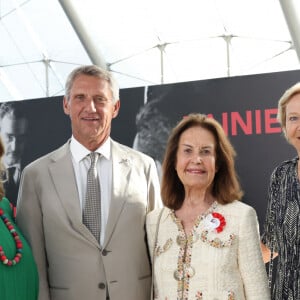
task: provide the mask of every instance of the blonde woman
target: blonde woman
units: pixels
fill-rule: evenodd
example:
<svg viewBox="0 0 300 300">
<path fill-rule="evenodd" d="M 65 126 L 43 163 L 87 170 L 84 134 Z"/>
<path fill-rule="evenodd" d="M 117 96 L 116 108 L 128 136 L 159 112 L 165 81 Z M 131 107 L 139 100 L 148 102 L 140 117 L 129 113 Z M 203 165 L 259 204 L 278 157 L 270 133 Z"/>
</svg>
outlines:
<svg viewBox="0 0 300 300">
<path fill-rule="evenodd" d="M 269 198 L 263 237 L 262 238 L 262 246 L 265 262 L 278 255 L 277 262 L 277 270 L 272 291 L 272 300 L 280 300 L 291 299 L 296 300 L 300 299 L 300 270 L 299 266 L 300 256 L 300 181 L 300 167 L 299 163 L 300 147 L 300 83 L 297 83 L 287 90 L 280 99 L 278 105 L 278 118 L 287 141 L 293 146 L 296 151 L 296 156 L 279 164 L 272 173 L 270 181 L 268 198 Z M 272 260 L 269 265 L 270 269 L 270 281 L 272 278 Z"/>
</svg>

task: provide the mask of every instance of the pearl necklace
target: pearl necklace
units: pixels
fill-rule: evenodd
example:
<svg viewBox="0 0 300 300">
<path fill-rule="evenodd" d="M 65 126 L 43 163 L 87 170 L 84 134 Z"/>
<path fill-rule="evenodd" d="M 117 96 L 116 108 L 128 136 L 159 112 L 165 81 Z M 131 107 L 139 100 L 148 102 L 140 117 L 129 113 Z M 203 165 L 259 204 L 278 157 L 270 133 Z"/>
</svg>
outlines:
<svg viewBox="0 0 300 300">
<path fill-rule="evenodd" d="M 0 244 L 0 260 L 4 265 L 9 266 L 13 266 L 20 262 L 22 255 L 23 246 L 19 236 L 14 227 L 7 217 L 4 213 L 3 209 L 0 208 L 0 217 L 4 223 L 11 234 L 15 242 L 16 248 L 16 253 L 13 259 L 11 260 L 7 258 L 4 251 L 2 246 Z"/>
</svg>

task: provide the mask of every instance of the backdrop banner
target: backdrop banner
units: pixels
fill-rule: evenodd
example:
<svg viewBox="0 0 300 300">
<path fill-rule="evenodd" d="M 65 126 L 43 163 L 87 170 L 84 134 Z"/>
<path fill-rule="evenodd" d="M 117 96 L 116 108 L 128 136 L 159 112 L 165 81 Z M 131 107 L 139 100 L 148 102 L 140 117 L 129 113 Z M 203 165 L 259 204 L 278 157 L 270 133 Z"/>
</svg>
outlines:
<svg viewBox="0 0 300 300">
<path fill-rule="evenodd" d="M 280 127 L 276 119 L 278 100 L 286 89 L 300 80 L 300 71 L 283 72 L 196 81 L 190 82 L 125 89 L 120 90 L 121 106 L 119 116 L 113 120 L 111 135 L 113 139 L 129 146 L 137 148 L 153 157 L 159 165 L 162 161 L 164 149 L 168 135 L 172 127 L 187 114 L 195 112 L 207 114 L 220 122 L 234 146 L 237 153 L 236 165 L 245 195 L 243 201 L 251 205 L 256 209 L 261 226 L 264 219 L 267 203 L 267 193 L 270 175 L 275 166 L 284 160 L 294 157 L 296 153 L 283 137 Z M 26 138 L 26 146 L 21 158 L 23 167 L 30 162 L 62 145 L 71 135 L 71 131 L 69 117 L 63 113 L 62 96 L 22 101 L 14 101 L 24 105 L 23 109 L 29 123 L 29 129 Z"/>
</svg>

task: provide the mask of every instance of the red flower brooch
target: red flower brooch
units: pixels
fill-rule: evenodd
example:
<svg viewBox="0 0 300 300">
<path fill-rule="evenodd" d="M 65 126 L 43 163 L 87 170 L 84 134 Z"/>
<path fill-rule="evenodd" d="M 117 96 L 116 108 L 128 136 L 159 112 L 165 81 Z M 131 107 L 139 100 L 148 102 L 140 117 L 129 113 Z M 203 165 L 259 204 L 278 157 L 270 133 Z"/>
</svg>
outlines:
<svg viewBox="0 0 300 300">
<path fill-rule="evenodd" d="M 205 222 L 206 224 L 206 228 L 209 230 L 214 230 L 218 233 L 222 232 L 226 224 L 226 222 L 224 217 L 222 214 L 215 212 L 212 213 L 207 215 Z"/>
</svg>

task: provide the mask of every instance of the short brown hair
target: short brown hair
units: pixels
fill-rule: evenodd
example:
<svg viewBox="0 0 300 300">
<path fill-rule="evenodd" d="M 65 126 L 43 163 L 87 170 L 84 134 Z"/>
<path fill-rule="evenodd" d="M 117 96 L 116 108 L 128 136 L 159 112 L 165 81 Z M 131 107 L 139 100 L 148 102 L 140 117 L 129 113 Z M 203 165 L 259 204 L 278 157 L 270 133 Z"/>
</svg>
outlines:
<svg viewBox="0 0 300 300">
<path fill-rule="evenodd" d="M 163 170 L 161 194 L 164 205 L 171 209 L 179 209 L 181 206 L 185 197 L 185 192 L 184 187 L 175 170 L 179 140 L 183 132 L 192 127 L 201 127 L 212 133 L 216 142 L 216 166 L 218 171 L 216 172 L 213 184 L 212 193 L 219 203 L 226 204 L 234 201 L 235 200 L 240 200 L 243 195 L 235 168 L 235 164 L 234 160 L 236 153 L 225 133 L 222 127 L 217 121 L 202 114 L 190 114 L 182 119 L 172 131 L 167 144 L 162 169 Z"/>
</svg>

